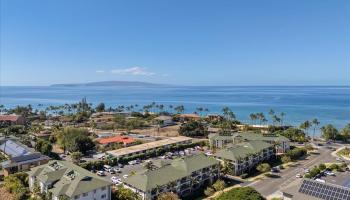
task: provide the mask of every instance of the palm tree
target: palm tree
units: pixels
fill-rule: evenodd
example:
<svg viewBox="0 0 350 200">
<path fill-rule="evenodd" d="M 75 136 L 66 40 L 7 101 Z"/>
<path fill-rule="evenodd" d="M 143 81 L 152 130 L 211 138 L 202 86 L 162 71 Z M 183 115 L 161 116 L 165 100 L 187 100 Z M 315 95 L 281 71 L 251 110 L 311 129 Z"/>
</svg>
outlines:
<svg viewBox="0 0 350 200">
<path fill-rule="evenodd" d="M 275 111 L 272 109 L 269 110 L 269 114 L 271 118 L 272 120 L 275 115 Z"/>
<path fill-rule="evenodd" d="M 235 115 L 229 107 L 225 106 L 226 107 L 223 107 L 222 111 L 224 116 L 227 120 L 231 120 L 236 118 L 236 117 Z"/>
<path fill-rule="evenodd" d="M 254 124 L 257 118 L 257 115 L 253 113 L 252 112 L 249 116 L 251 120 L 252 124 Z"/>
<path fill-rule="evenodd" d="M 280 113 L 281 122 L 281 126 L 283 126 L 284 120 L 284 118 L 286 114 L 283 112 Z"/>
<path fill-rule="evenodd" d="M 301 124 L 300 123 L 300 128 L 304 130 L 305 130 L 306 135 L 308 136 L 308 130 L 311 126 L 311 125 L 310 121 L 306 120 L 306 121 Z"/>
<path fill-rule="evenodd" d="M 317 118 L 316 118 L 312 120 L 312 124 L 314 128 L 313 131 L 313 141 L 314 139 L 316 130 L 318 127 L 320 123 Z"/>
</svg>

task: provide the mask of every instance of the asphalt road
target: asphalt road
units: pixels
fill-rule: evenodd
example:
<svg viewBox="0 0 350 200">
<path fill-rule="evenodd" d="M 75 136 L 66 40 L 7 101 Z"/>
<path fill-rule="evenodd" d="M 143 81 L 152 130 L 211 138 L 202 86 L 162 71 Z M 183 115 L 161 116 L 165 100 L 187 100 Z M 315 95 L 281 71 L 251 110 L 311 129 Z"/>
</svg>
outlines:
<svg viewBox="0 0 350 200">
<path fill-rule="evenodd" d="M 312 155 L 308 157 L 304 160 L 298 162 L 294 165 L 288 168 L 283 170 L 282 169 L 280 173 L 276 173 L 281 177 L 275 178 L 265 178 L 262 180 L 258 181 L 248 184 L 248 185 L 253 187 L 263 195 L 267 197 L 272 194 L 285 188 L 291 183 L 299 178 L 294 177 L 299 173 L 303 175 L 305 169 L 311 169 L 313 166 L 321 164 L 321 163 L 336 162 L 336 157 L 331 156 L 332 150 L 325 147 L 322 147 L 318 149 L 319 155 Z"/>
</svg>

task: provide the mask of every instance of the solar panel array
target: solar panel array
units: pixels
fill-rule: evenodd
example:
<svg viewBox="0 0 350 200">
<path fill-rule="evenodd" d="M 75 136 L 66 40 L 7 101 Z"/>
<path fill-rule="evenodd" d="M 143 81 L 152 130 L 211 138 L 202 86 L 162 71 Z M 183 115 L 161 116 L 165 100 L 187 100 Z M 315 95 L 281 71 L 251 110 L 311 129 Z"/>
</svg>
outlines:
<svg viewBox="0 0 350 200">
<path fill-rule="evenodd" d="M 303 180 L 303 182 L 300 188 L 299 187 L 299 192 L 307 195 L 326 200 L 350 200 L 350 188 L 341 187 L 336 185 L 323 183 L 311 180 Z"/>
</svg>

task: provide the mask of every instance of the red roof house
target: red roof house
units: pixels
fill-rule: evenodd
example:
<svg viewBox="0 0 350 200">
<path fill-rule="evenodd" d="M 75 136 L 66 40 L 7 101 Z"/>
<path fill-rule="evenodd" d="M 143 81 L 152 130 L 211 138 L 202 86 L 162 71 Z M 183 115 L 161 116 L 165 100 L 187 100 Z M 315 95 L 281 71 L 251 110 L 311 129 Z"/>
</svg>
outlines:
<svg viewBox="0 0 350 200">
<path fill-rule="evenodd" d="M 25 120 L 23 116 L 19 115 L 0 115 L 0 122 L 4 122 L 9 123 L 12 125 L 23 125 L 25 124 Z"/>
<path fill-rule="evenodd" d="M 124 145 L 124 146 L 128 146 L 134 143 L 135 143 L 135 139 L 131 137 L 123 136 L 114 136 L 116 137 L 103 138 L 99 140 L 98 141 L 99 144 L 106 145 L 114 143 L 120 143 Z"/>
</svg>

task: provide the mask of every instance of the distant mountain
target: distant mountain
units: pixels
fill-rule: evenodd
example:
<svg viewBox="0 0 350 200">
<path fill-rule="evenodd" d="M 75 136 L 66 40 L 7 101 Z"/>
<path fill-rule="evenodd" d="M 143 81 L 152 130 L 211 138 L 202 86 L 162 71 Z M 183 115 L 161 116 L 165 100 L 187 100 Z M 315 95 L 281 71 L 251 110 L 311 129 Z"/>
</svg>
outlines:
<svg viewBox="0 0 350 200">
<path fill-rule="evenodd" d="M 52 87 L 67 87 L 86 86 L 167 86 L 164 84 L 158 84 L 145 82 L 131 81 L 104 81 L 100 82 L 94 82 L 86 83 L 68 84 L 54 84 L 50 86 Z"/>
</svg>

